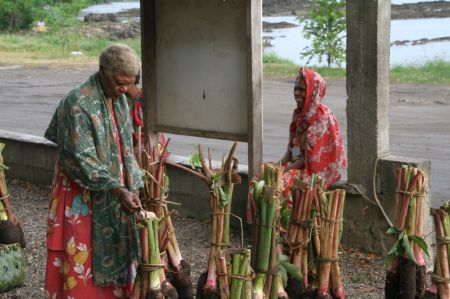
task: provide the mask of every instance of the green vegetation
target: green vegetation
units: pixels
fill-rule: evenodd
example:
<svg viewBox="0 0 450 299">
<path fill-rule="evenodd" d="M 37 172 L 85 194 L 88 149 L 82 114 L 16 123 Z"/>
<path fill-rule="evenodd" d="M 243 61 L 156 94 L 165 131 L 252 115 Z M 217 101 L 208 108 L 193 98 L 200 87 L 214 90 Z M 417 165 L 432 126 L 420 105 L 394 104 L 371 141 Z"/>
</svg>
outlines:
<svg viewBox="0 0 450 299">
<path fill-rule="evenodd" d="M 450 84 L 450 62 L 444 60 L 440 58 L 436 58 L 435 60 L 426 62 L 426 63 L 416 65 L 412 64 L 408 65 L 401 65 L 395 66 L 391 68 L 391 72 L 390 81 L 393 83 L 408 83 L 441 84 Z"/>
<path fill-rule="evenodd" d="M 444 60 L 437 57 L 436 59 L 422 64 L 400 65 L 392 67 L 390 73 L 390 83 L 407 83 L 440 84 L 450 84 L 450 62 Z M 273 52 L 264 53 L 263 60 L 263 68 L 264 76 L 268 76 L 274 78 L 295 78 L 300 66 L 287 59 L 283 59 Z M 345 80 L 346 74 L 345 68 L 333 68 L 309 66 L 313 70 L 321 74 L 324 78 L 329 79 Z"/>
<path fill-rule="evenodd" d="M 117 41 L 112 41 L 104 39 L 81 37 L 68 30 L 66 34 L 36 33 L 23 35 L 17 34 L 0 34 L 0 64 L 20 64 L 32 66 L 46 66 L 93 65 L 97 64 L 98 56 L 102 49 Z M 140 39 L 129 39 L 119 41 L 135 49 L 139 56 L 141 52 Z M 72 55 L 71 51 L 78 51 L 83 54 L 80 56 Z"/>
<path fill-rule="evenodd" d="M 80 10 L 92 4 L 103 2 L 102 0 L 17 0 L 0 0 L 0 31 L 4 31 L 15 32 L 20 30 L 29 29 L 39 21 L 44 21 L 48 28 L 52 31 L 59 31 L 62 27 L 73 26 L 76 22 L 76 18 L 79 14 Z"/>
<path fill-rule="evenodd" d="M 305 47 L 302 55 L 308 59 L 307 64 L 316 56 L 321 64 L 324 58 L 329 68 L 334 64 L 340 66 L 345 59 L 345 45 L 344 43 L 346 27 L 346 0 L 316 0 L 312 2 L 312 8 L 307 18 L 298 18 L 299 22 L 304 24 L 304 34 L 305 38 L 312 41 L 311 47 Z"/>
</svg>

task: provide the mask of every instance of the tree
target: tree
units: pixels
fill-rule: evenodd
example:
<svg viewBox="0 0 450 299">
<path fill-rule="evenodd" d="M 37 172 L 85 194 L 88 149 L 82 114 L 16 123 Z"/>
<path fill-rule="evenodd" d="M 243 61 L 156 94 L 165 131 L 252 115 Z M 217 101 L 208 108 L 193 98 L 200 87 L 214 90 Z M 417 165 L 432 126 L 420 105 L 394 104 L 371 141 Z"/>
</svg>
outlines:
<svg viewBox="0 0 450 299">
<path fill-rule="evenodd" d="M 7 0 L 0 0 L 0 31 L 7 30 L 16 30 L 25 29 L 29 27 L 32 21 L 32 17 L 33 5 L 32 1 L 28 0 L 13 0 L 15 1 Z"/>
<path fill-rule="evenodd" d="M 345 47 L 344 42 L 346 27 L 346 0 L 312 0 L 312 8 L 307 19 L 298 18 L 300 22 L 304 24 L 305 39 L 312 40 L 312 46 L 304 48 L 301 54 L 308 58 L 307 64 L 313 58 L 317 56 L 320 63 L 325 58 L 329 68 L 335 62 L 339 67 L 341 62 L 345 60 Z"/>
</svg>

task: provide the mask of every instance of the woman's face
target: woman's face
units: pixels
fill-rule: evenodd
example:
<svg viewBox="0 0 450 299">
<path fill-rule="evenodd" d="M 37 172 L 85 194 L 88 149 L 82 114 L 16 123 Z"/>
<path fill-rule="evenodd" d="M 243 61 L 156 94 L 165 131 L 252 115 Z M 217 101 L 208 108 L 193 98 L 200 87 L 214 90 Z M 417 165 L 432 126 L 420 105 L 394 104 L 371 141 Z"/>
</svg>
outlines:
<svg viewBox="0 0 450 299">
<path fill-rule="evenodd" d="M 135 75 L 129 75 L 121 73 L 114 74 L 106 71 L 101 68 L 99 73 L 100 75 L 100 81 L 104 92 L 106 96 L 114 100 L 118 98 L 122 95 L 126 93 L 130 87 L 130 86 L 134 85 L 135 79 Z"/>
<path fill-rule="evenodd" d="M 302 108 L 305 100 L 306 94 L 306 85 L 305 81 L 302 77 L 298 76 L 295 82 L 294 89 L 294 98 L 297 104 L 298 109 L 299 108 Z"/>
</svg>

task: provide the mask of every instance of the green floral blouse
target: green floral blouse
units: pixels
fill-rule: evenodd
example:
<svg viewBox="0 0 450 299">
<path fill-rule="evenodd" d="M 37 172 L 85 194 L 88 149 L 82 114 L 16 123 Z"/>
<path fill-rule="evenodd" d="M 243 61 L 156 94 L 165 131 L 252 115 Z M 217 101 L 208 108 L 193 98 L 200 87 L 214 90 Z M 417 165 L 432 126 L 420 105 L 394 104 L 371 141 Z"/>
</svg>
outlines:
<svg viewBox="0 0 450 299">
<path fill-rule="evenodd" d="M 91 191 L 93 215 L 92 223 L 94 284 L 103 286 L 112 285 L 126 285 L 128 278 L 128 267 L 131 261 L 138 258 L 138 239 L 134 221 L 123 221 L 128 218 L 120 207 L 120 203 L 110 190 L 123 186 L 130 190 L 135 191 L 143 187 L 143 175 L 133 155 L 132 132 L 132 125 L 126 97 L 122 95 L 119 99 L 113 100 L 114 116 L 108 111 L 105 95 L 101 87 L 97 72 L 86 81 L 71 91 L 59 104 L 44 137 L 58 144 L 58 158 L 66 174 L 80 186 Z M 124 237 L 129 245 L 125 251 L 116 246 L 120 242 L 124 242 Z M 114 123 L 114 118 L 119 138 L 122 157 L 119 156 L 119 150 Z M 102 232 L 106 229 L 113 229 L 114 235 L 106 237 Z M 102 261 L 105 257 L 113 258 L 112 262 L 108 261 L 107 265 Z"/>
</svg>

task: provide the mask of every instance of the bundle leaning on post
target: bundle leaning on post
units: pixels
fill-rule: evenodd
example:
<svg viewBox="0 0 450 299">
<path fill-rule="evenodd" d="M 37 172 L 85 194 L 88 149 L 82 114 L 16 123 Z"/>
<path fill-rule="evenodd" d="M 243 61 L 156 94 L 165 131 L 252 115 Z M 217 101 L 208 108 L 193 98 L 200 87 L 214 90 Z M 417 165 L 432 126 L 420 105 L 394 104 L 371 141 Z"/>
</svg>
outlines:
<svg viewBox="0 0 450 299">
<path fill-rule="evenodd" d="M 430 212 L 434 220 L 436 236 L 436 252 L 434 269 L 432 277 L 433 287 L 429 290 L 431 291 L 430 298 L 450 298 L 450 219 L 449 215 L 450 209 L 450 202 L 447 202 L 438 209 L 432 208 Z M 434 290 L 437 285 L 437 292 Z"/>
<path fill-rule="evenodd" d="M 343 213 L 346 192 L 344 190 L 336 189 L 322 194 L 322 199 L 321 221 L 322 225 L 320 233 L 320 242 L 321 246 L 319 258 L 318 257 L 319 267 L 315 287 L 318 288 L 317 293 L 317 298 L 338 298 L 342 299 L 345 298 L 340 273 L 338 261 L 338 251 L 342 229 Z"/>
<path fill-rule="evenodd" d="M 314 261 L 320 252 L 319 226 L 321 218 L 317 217 L 319 209 L 317 201 L 317 194 L 319 190 L 318 181 L 315 175 L 311 175 L 311 181 L 309 184 L 303 181 L 299 178 L 295 178 L 292 188 L 292 207 L 285 239 L 285 252 L 288 257 L 290 262 L 294 265 L 303 278 L 301 281 L 290 276 L 288 281 L 287 290 L 290 297 L 298 297 L 306 294 L 310 286 L 309 278 L 310 274 L 316 274 L 315 270 L 311 269 L 312 261 Z M 309 272 L 314 271 L 314 273 Z"/>
<path fill-rule="evenodd" d="M 404 165 L 397 170 L 397 182 L 395 209 L 395 227 L 389 228 L 388 233 L 397 236 L 397 241 L 388 253 L 386 257 L 386 264 L 390 266 L 386 276 L 385 294 L 387 299 L 394 298 L 421 298 L 425 295 L 426 269 L 424 253 L 428 255 L 427 245 L 423 239 L 423 219 L 425 206 L 424 197 L 426 185 L 426 177 L 421 171 L 414 167 Z"/>
</svg>

